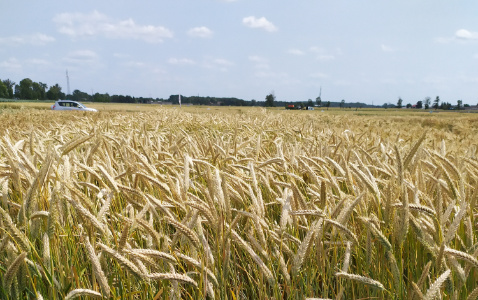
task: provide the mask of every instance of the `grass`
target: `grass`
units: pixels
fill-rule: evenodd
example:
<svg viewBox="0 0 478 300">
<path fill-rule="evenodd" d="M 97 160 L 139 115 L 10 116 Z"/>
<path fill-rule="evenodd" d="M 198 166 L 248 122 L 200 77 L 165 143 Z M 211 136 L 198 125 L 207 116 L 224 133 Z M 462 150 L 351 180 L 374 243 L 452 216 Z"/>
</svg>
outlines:
<svg viewBox="0 0 478 300">
<path fill-rule="evenodd" d="M 0 213 L 0 299 L 60 299 L 84 296 L 123 299 L 181 298 L 258 299 L 300 299 L 304 298 L 355 299 L 359 298 L 404 299 L 416 296 L 466 299 L 476 287 L 478 245 L 475 224 L 478 175 L 476 114 L 418 113 L 406 115 L 399 111 L 362 110 L 288 111 L 278 108 L 179 107 L 145 105 L 103 106 L 98 113 L 50 111 L 25 104 L 22 109 L 4 109 L 0 115 Z"/>
</svg>

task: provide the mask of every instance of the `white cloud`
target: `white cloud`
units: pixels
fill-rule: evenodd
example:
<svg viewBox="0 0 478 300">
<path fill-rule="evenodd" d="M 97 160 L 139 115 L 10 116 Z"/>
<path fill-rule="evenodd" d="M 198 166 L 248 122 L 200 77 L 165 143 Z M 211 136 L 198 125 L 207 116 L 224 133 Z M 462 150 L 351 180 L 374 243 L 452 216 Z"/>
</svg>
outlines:
<svg viewBox="0 0 478 300">
<path fill-rule="evenodd" d="M 127 67 L 134 68 L 143 68 L 147 66 L 144 62 L 136 61 L 129 61 L 123 64 L 123 65 Z"/>
<path fill-rule="evenodd" d="M 383 44 L 381 44 L 381 46 L 380 46 L 382 51 L 387 52 L 394 52 L 397 51 L 393 48 L 387 45 Z"/>
<path fill-rule="evenodd" d="M 64 59 L 67 62 L 77 64 L 89 64 L 97 62 L 99 57 L 98 56 L 94 51 L 88 50 L 77 50 L 79 51 L 74 51 L 69 53 Z"/>
<path fill-rule="evenodd" d="M 265 18 L 266 17 L 257 18 L 254 16 L 251 16 L 243 18 L 243 24 L 248 27 L 252 28 L 256 28 L 263 29 L 269 32 L 273 32 L 278 30 L 276 26 Z"/>
<path fill-rule="evenodd" d="M 335 55 L 331 54 L 325 49 L 321 47 L 315 46 L 313 46 L 309 48 L 310 52 L 312 52 L 315 56 L 316 59 L 320 61 L 330 61 L 335 59 Z"/>
<path fill-rule="evenodd" d="M 4 44 L 16 46 L 17 45 L 27 45 L 25 44 L 34 45 L 44 45 L 48 43 L 56 41 L 55 40 L 55 38 L 44 34 L 39 33 L 35 33 L 37 34 L 27 35 L 12 36 L 10 37 L 0 38 L 0 44 Z"/>
<path fill-rule="evenodd" d="M 439 43 L 449 43 L 455 41 L 460 41 L 464 42 L 478 40 L 478 32 L 468 31 L 470 30 L 464 29 L 458 29 L 453 36 L 449 37 L 441 37 L 435 38 L 435 41 Z"/>
<path fill-rule="evenodd" d="M 179 58 L 181 59 L 175 58 L 170 58 L 168 61 L 168 63 L 176 65 L 193 65 L 196 63 L 193 60 L 185 58 Z"/>
<path fill-rule="evenodd" d="M 314 78 L 318 78 L 323 79 L 330 77 L 327 74 L 319 72 L 314 73 L 310 74 L 310 77 Z"/>
<path fill-rule="evenodd" d="M 162 42 L 166 38 L 173 38 L 173 32 L 163 26 L 145 25 L 139 25 L 132 19 L 117 21 L 95 10 L 91 13 L 87 14 L 77 13 L 62 13 L 55 16 L 53 20 L 58 25 L 58 31 L 71 37 L 100 36 L 111 39 L 137 39 L 152 43 Z"/>
<path fill-rule="evenodd" d="M 299 49 L 292 49 L 288 50 L 288 53 L 294 55 L 300 56 L 305 55 L 305 52 Z"/>
<path fill-rule="evenodd" d="M 20 62 L 15 58 L 8 58 L 10 59 L 0 62 L 0 68 L 14 72 L 20 71 L 22 68 L 22 66 Z"/>
<path fill-rule="evenodd" d="M 478 38 L 478 32 L 472 32 L 468 30 L 464 29 L 460 29 L 455 32 L 455 36 L 457 39 L 466 40 L 477 40 Z"/>
<path fill-rule="evenodd" d="M 208 38 L 212 37 L 213 33 L 210 29 L 204 26 L 200 26 L 202 27 L 197 27 L 193 28 L 188 31 L 188 35 L 193 36 L 191 37 Z"/>
<path fill-rule="evenodd" d="M 269 62 L 267 58 L 262 57 L 254 55 L 250 56 L 248 58 L 251 62 L 255 63 L 254 67 L 257 69 L 270 69 Z"/>
<path fill-rule="evenodd" d="M 335 56 L 333 55 L 327 55 L 323 54 L 325 55 L 317 55 L 316 58 L 317 60 L 322 61 L 330 61 L 335 59 Z"/>
<path fill-rule="evenodd" d="M 207 57 L 203 65 L 205 68 L 212 69 L 220 70 L 220 71 L 224 72 L 228 71 L 230 67 L 234 66 L 234 63 L 228 60 L 221 58 L 215 58 L 209 57 L 208 59 Z"/>
<path fill-rule="evenodd" d="M 30 59 L 26 61 L 27 63 L 35 65 L 48 65 L 49 63 L 49 62 L 43 59 Z"/>
</svg>

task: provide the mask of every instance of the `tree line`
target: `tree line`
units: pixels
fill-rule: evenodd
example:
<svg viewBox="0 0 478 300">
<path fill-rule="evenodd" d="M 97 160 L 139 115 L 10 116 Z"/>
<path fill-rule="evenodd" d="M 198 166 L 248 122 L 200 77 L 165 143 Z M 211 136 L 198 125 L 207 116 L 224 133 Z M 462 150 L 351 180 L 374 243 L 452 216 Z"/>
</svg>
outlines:
<svg viewBox="0 0 478 300">
<path fill-rule="evenodd" d="M 49 86 L 45 83 L 32 81 L 30 78 L 25 78 L 17 84 L 10 79 L 0 80 L 0 98 L 9 99 L 36 100 L 63 100 L 67 99 L 77 101 L 105 102 L 122 103 L 160 103 L 167 102 L 173 104 L 179 104 L 180 95 L 171 95 L 168 99 L 164 99 L 148 97 L 135 97 L 127 95 L 113 95 L 99 93 L 91 94 L 75 89 L 72 94 L 65 94 L 59 84 Z M 293 101 L 277 101 L 273 91 L 265 97 L 265 101 L 247 100 L 240 99 L 233 97 L 188 96 L 181 95 L 181 104 L 204 105 L 239 106 L 263 106 L 267 107 L 282 106 L 286 107 L 290 104 L 295 104 L 296 107 L 316 106 L 321 107 L 359 108 L 372 107 L 380 107 L 359 102 L 346 102 L 343 98 L 340 102 L 323 101 L 319 95 L 314 101 L 309 98 L 307 102 Z M 403 104 L 403 100 L 400 96 L 396 104 L 386 103 L 381 106 L 385 108 L 400 108 L 404 107 L 422 109 L 461 109 L 470 105 L 464 104 L 462 100 L 458 100 L 456 105 L 443 101 L 437 96 L 433 102 L 429 96 L 415 104 Z"/>
<path fill-rule="evenodd" d="M 417 101 L 417 103 L 413 105 L 410 103 L 406 104 L 405 108 L 428 109 L 439 109 L 448 110 L 455 109 L 459 110 L 470 106 L 467 104 L 463 104 L 463 100 L 457 100 L 457 104 L 455 105 L 445 101 L 441 101 L 438 95 L 433 102 L 430 97 L 423 98 L 424 100 Z M 386 103 L 382 106 L 386 108 L 393 107 L 400 108 L 404 107 L 403 101 L 400 96 L 396 105 Z"/>
<path fill-rule="evenodd" d="M 9 99 L 36 100 L 65 100 L 101 102 L 133 103 L 150 103 L 154 101 L 161 101 L 162 99 L 145 98 L 120 95 L 110 95 L 107 93 L 103 94 L 99 93 L 91 94 L 75 89 L 72 94 L 65 94 L 59 84 L 55 84 L 51 86 L 41 82 L 36 82 L 26 77 L 17 84 L 10 79 L 0 80 L 0 98 Z"/>
</svg>

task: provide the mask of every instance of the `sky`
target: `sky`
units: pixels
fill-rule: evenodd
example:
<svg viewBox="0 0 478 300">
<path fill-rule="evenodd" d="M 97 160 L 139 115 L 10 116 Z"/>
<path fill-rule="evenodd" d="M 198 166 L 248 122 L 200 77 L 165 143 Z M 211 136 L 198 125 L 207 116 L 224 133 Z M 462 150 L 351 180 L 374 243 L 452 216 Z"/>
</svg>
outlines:
<svg viewBox="0 0 478 300">
<path fill-rule="evenodd" d="M 171 95 L 225 97 L 262 101 L 272 92 L 278 101 L 306 101 L 321 96 L 323 101 L 363 102 L 369 104 L 396 103 L 400 97 L 404 104 L 414 104 L 426 97 L 456 104 L 458 99 L 475 106 L 478 101 L 478 0 L 360 0 L 302 0 L 298 1 L 282 0 L 80 0 L 0 0 L 0 80 L 9 79 L 17 83 L 26 78 L 51 85 L 58 84 L 67 92 L 66 70 L 69 76 L 70 92 L 76 89 L 89 93 L 105 93 L 138 97 L 167 98 Z"/>
</svg>

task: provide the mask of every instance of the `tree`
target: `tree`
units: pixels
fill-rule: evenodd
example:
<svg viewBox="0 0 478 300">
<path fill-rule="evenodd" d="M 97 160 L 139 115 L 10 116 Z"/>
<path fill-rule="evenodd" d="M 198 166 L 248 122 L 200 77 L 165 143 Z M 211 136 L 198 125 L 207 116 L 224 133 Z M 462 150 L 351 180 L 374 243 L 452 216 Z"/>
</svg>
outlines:
<svg viewBox="0 0 478 300">
<path fill-rule="evenodd" d="M 322 102 L 321 98 L 319 95 L 316 99 L 316 102 L 319 107 L 321 106 Z"/>
<path fill-rule="evenodd" d="M 399 109 L 403 107 L 402 106 L 403 100 L 399 97 L 398 101 L 397 102 L 397 106 Z"/>
<path fill-rule="evenodd" d="M 14 82 L 9 79 L 7 79 L 2 81 L 5 86 L 6 86 L 8 94 L 8 97 L 5 98 L 10 98 L 10 99 L 14 97 L 14 92 L 15 82 Z"/>
<path fill-rule="evenodd" d="M 340 108 L 343 108 L 345 104 L 345 100 L 343 98 L 340 103 Z"/>
<path fill-rule="evenodd" d="M 21 80 L 19 84 L 15 86 L 15 93 L 18 98 L 23 99 L 31 100 L 35 98 L 35 96 L 33 90 L 33 82 L 30 78 L 26 78 L 22 80 Z"/>
<path fill-rule="evenodd" d="M 8 90 L 5 84 L 1 81 L 0 82 L 0 98 L 8 98 Z"/>
<path fill-rule="evenodd" d="M 274 101 L 275 103 L 275 98 L 276 98 L 273 92 L 272 92 L 266 96 L 265 101 L 266 99 L 265 104 L 265 106 L 268 107 L 273 107 L 275 106 Z"/>
<path fill-rule="evenodd" d="M 63 92 L 62 94 L 61 87 L 57 84 L 50 86 L 50 87 L 46 94 L 46 98 L 50 100 L 56 100 L 63 99 L 65 98 L 65 94 Z"/>
<path fill-rule="evenodd" d="M 458 110 L 462 108 L 462 103 L 463 105 L 462 100 L 457 100 L 457 104 L 456 109 L 458 109 Z"/>
<path fill-rule="evenodd" d="M 440 99 L 439 96 L 436 96 L 436 99 L 434 101 L 434 108 L 437 109 L 439 108 Z"/>
<path fill-rule="evenodd" d="M 46 98 L 46 93 L 47 85 L 41 82 L 37 83 L 38 82 L 33 82 L 32 85 L 33 95 L 33 99 L 41 100 L 45 100 Z"/>
<path fill-rule="evenodd" d="M 93 101 L 96 102 L 110 102 L 110 96 L 107 92 L 106 94 L 95 93 L 93 97 Z"/>
<path fill-rule="evenodd" d="M 78 101 L 84 101 L 89 99 L 89 95 L 85 92 L 83 92 L 77 89 L 75 89 L 72 94 L 71 96 L 71 100 Z"/>
<path fill-rule="evenodd" d="M 412 104 L 410 103 L 409 102 L 406 106 L 406 108 L 412 108 Z"/>
<path fill-rule="evenodd" d="M 422 109 L 423 106 L 423 102 L 422 101 L 418 101 L 416 104 L 416 108 L 418 109 Z"/>
<path fill-rule="evenodd" d="M 313 104 L 313 101 L 310 99 L 308 99 L 308 101 L 307 106 L 311 107 L 315 106 Z"/>
<path fill-rule="evenodd" d="M 331 101 L 327 101 L 326 106 L 328 111 L 328 107 L 329 108 L 331 103 L 329 102 Z"/>
<path fill-rule="evenodd" d="M 424 99 L 425 109 L 429 109 L 431 101 L 431 98 L 429 97 L 427 97 Z"/>
</svg>

